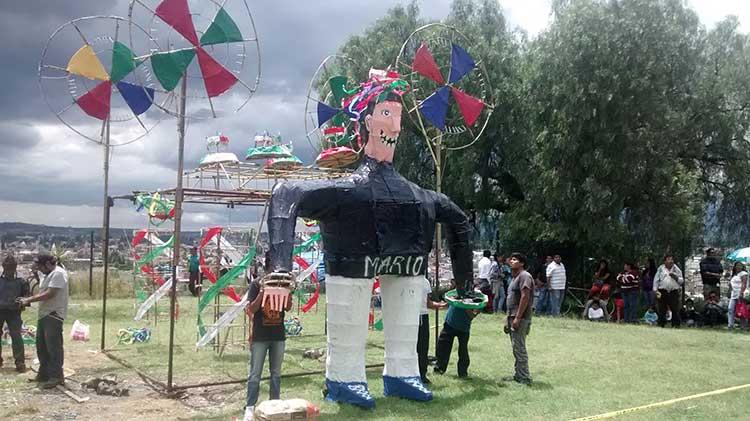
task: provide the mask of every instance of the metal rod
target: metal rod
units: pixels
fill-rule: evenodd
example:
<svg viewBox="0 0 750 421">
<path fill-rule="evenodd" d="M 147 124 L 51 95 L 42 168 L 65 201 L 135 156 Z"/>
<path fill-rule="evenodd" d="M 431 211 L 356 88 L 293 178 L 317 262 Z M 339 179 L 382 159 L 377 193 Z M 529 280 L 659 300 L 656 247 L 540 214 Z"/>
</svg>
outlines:
<svg viewBox="0 0 750 421">
<path fill-rule="evenodd" d="M 109 184 L 110 137 L 109 121 L 109 115 L 105 121 L 104 142 L 104 163 L 103 167 L 104 173 L 104 198 L 102 243 L 103 275 L 102 310 L 102 324 L 100 349 L 104 351 L 106 344 L 106 322 L 107 300 L 108 279 L 109 259 L 109 243 L 110 211 Z"/>
<path fill-rule="evenodd" d="M 232 380 L 217 382 L 210 382 L 178 386 L 174 386 L 173 390 L 186 390 L 186 389 L 203 387 L 218 386 L 236 384 L 247 383 L 247 379 L 242 379 L 238 380 Z M 318 370 L 314 371 L 281 375 L 280 378 L 288 378 L 301 377 L 313 375 L 325 374 L 325 370 Z M 373 364 L 364 366 L 366 369 L 375 368 L 381 368 L 385 365 L 381 363 L 379 364 Z M 270 376 L 261 377 L 261 380 L 269 380 Z"/>
<path fill-rule="evenodd" d="M 93 295 L 93 279 L 94 249 L 94 233 L 93 229 L 90 233 L 90 251 L 89 274 L 89 297 L 91 298 Z"/>
<path fill-rule="evenodd" d="M 112 350 L 102 350 L 103 354 L 112 360 L 133 371 L 146 382 L 146 384 L 159 393 L 163 394 L 166 387 L 164 383 L 148 375 L 132 365 L 121 359 L 111 354 Z"/>
<path fill-rule="evenodd" d="M 436 138 L 436 145 L 433 157 L 434 157 L 436 166 L 436 193 L 442 193 L 442 172 L 441 161 L 442 157 L 441 152 L 441 137 Z M 437 223 L 436 228 L 435 264 L 435 291 L 439 291 L 440 283 L 439 279 L 440 273 L 440 268 L 439 263 L 441 243 L 441 224 Z M 436 353 L 438 347 L 439 325 L 439 309 L 435 308 L 435 347 Z"/>
<path fill-rule="evenodd" d="M 174 239 L 174 243 L 172 267 L 172 283 L 170 301 L 170 329 L 168 358 L 167 392 L 173 391 L 173 366 L 175 322 L 175 316 L 177 285 L 177 267 L 179 263 L 181 242 L 180 239 L 182 208 L 184 159 L 185 123 L 187 80 L 187 76 L 183 74 L 180 95 L 180 111 L 178 119 L 178 159 L 177 182 L 175 194 Z"/>
</svg>

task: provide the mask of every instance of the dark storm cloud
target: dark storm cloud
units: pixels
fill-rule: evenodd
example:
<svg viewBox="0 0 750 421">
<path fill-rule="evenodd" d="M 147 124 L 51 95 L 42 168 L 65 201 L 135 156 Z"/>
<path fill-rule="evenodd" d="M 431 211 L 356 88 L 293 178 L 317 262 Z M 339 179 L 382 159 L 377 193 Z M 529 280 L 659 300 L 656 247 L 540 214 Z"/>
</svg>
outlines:
<svg viewBox="0 0 750 421">
<path fill-rule="evenodd" d="M 72 18 L 95 15 L 127 15 L 128 1 L 78 0 L 70 1 L 14 0 L 0 2 L 0 37 L 3 41 L 3 65 L 0 69 L 3 91 L 0 97 L 0 175 L 0 201 L 44 204 L 29 211 L 44 214 L 46 205 L 83 205 L 98 206 L 102 196 L 102 150 L 94 144 L 84 141 L 60 123 L 48 108 L 39 90 L 36 72 L 42 50 L 52 32 Z M 205 152 L 204 138 L 219 131 L 229 135 L 232 140 L 231 149 L 242 159 L 252 136 L 265 130 L 281 133 L 286 141 L 294 140 L 295 153 L 309 164 L 316 154 L 305 139 L 303 123 L 304 103 L 309 79 L 323 58 L 336 52 L 348 37 L 360 33 L 395 5 L 406 4 L 403 0 L 353 2 L 349 0 L 315 1 L 282 0 L 272 1 L 248 1 L 256 23 L 262 54 L 262 80 L 257 94 L 241 112 L 224 118 L 190 122 L 186 142 L 186 168 L 194 167 Z M 135 189 L 154 189 L 173 186 L 176 176 L 176 122 L 166 117 L 146 138 L 132 145 L 114 149 L 111 173 L 111 194 L 123 194 Z M 423 16 L 439 19 L 447 14 L 450 0 L 431 0 L 421 2 Z"/>
<path fill-rule="evenodd" d="M 7 159 L 13 159 L 14 154 L 20 149 L 33 148 L 40 140 L 39 133 L 35 130 L 31 122 L 20 120 L 14 121 L 0 121 L 0 151 L 2 151 L 2 155 L 0 155 L 0 161 Z"/>
</svg>

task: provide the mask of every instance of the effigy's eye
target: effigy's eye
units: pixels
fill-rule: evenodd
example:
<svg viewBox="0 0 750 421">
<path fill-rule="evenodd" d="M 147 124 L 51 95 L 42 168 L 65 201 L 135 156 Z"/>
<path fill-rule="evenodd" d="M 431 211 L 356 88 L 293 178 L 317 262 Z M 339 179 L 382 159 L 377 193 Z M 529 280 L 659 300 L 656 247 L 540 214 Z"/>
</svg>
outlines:
<svg viewBox="0 0 750 421">
<path fill-rule="evenodd" d="M 384 109 L 386 110 L 382 110 L 382 115 L 386 117 L 390 116 L 390 110 Z"/>
</svg>

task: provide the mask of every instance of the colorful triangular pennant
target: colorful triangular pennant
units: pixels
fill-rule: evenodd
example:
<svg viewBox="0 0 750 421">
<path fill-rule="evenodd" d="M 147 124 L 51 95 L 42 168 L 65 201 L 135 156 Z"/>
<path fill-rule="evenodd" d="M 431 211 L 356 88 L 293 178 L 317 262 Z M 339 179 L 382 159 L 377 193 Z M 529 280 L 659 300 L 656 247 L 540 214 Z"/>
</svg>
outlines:
<svg viewBox="0 0 750 421">
<path fill-rule="evenodd" d="M 116 85 L 121 95 L 135 115 L 141 115 L 149 109 L 152 104 L 154 93 L 154 89 L 135 85 L 121 81 L 116 83 Z"/>
<path fill-rule="evenodd" d="M 346 90 L 346 85 L 348 81 L 348 77 L 339 75 L 331 77 L 328 81 L 329 86 L 334 99 L 334 103 L 339 107 L 341 106 L 343 100 L 347 95 Z"/>
<path fill-rule="evenodd" d="M 448 109 L 448 102 L 450 94 L 450 88 L 444 85 L 427 98 L 420 103 L 419 109 L 428 121 L 443 132 L 445 129 L 445 119 Z"/>
<path fill-rule="evenodd" d="M 318 102 L 317 108 L 318 124 L 318 128 L 324 124 L 341 111 L 329 106 L 322 102 Z"/>
<path fill-rule="evenodd" d="M 112 63 L 110 79 L 112 82 L 117 83 L 135 69 L 141 63 L 135 60 L 135 56 L 129 48 L 124 44 L 118 41 L 113 42 L 112 55 Z"/>
<path fill-rule="evenodd" d="M 467 74 L 473 70 L 476 64 L 472 57 L 461 47 L 455 44 L 452 44 L 451 57 L 451 67 L 449 77 L 449 83 L 456 83 Z"/>
<path fill-rule="evenodd" d="M 417 50 L 412 63 L 412 70 L 413 70 L 430 79 L 441 85 L 444 84 L 444 79 L 427 45 L 423 42 Z"/>
<path fill-rule="evenodd" d="M 187 0 L 163 0 L 157 7 L 155 11 L 156 15 L 160 17 L 165 22 L 174 28 L 179 33 L 186 38 L 189 42 L 195 46 L 199 46 L 199 43 L 192 19 Z"/>
<path fill-rule="evenodd" d="M 70 73 L 82 76 L 90 79 L 104 81 L 110 80 L 107 72 L 91 46 L 87 44 L 81 47 L 71 58 L 67 66 L 67 71 Z"/>
<path fill-rule="evenodd" d="M 242 35 L 238 27 L 223 7 L 221 8 L 204 34 L 200 37 L 200 43 L 202 46 L 243 41 Z"/>
<path fill-rule="evenodd" d="M 152 68 L 156 77 L 162 86 L 167 91 L 172 91 L 177 85 L 180 79 L 184 73 L 195 55 L 195 51 L 191 49 L 161 53 L 157 53 L 151 56 L 151 60 Z"/>
<path fill-rule="evenodd" d="M 78 98 L 76 102 L 81 109 L 87 114 L 100 120 L 106 119 L 109 115 L 110 110 L 111 88 L 111 81 L 104 81 L 96 86 L 85 94 Z"/>
<path fill-rule="evenodd" d="M 480 100 L 454 87 L 452 89 L 453 95 L 459 107 L 461 113 L 467 126 L 473 126 L 480 115 L 484 107 L 484 103 Z"/>
<path fill-rule="evenodd" d="M 236 76 L 216 61 L 206 52 L 201 47 L 196 47 L 198 59 L 207 93 L 209 98 L 215 97 L 220 95 L 232 87 L 238 80 Z"/>
</svg>

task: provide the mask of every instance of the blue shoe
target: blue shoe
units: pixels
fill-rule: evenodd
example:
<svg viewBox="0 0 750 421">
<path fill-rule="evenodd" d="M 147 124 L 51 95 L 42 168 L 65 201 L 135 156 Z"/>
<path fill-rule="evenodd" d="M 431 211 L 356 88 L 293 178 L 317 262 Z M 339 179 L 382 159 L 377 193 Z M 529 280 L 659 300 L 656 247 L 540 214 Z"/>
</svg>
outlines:
<svg viewBox="0 0 750 421">
<path fill-rule="evenodd" d="M 401 377 L 383 376 L 384 386 L 384 392 L 385 396 L 391 396 L 404 398 L 417 401 L 428 401 L 432 400 L 433 396 L 432 392 L 425 387 L 419 376 L 411 377 Z"/>
<path fill-rule="evenodd" d="M 371 409 L 375 407 L 375 402 L 368 390 L 366 382 L 354 382 L 346 383 L 333 381 L 326 379 L 326 383 L 327 393 L 325 399 L 332 402 L 340 402 L 347 403 L 367 409 Z"/>
</svg>

